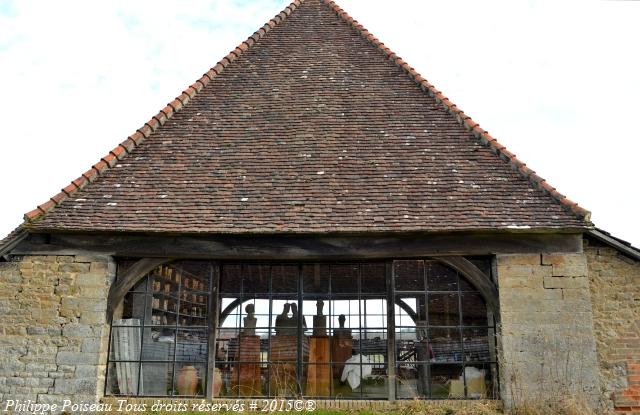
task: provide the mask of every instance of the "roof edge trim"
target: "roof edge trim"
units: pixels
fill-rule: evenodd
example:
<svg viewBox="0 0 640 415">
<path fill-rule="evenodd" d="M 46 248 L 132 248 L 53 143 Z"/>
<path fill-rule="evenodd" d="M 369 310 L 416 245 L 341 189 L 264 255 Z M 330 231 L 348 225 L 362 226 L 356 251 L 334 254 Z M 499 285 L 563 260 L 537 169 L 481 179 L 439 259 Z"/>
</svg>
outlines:
<svg viewBox="0 0 640 415">
<path fill-rule="evenodd" d="M 629 243 L 620 239 L 615 237 L 609 233 L 601 229 L 596 228 L 588 231 L 587 234 L 603 243 L 612 247 L 618 251 L 640 262 L 640 250 Z"/>
<path fill-rule="evenodd" d="M 527 178 L 534 187 L 549 195 L 567 210 L 590 224 L 591 212 L 583 208 L 559 192 L 527 166 L 493 137 L 476 122 L 467 115 L 423 77 L 412 67 L 387 47 L 375 36 L 349 15 L 332 0 L 323 0 L 338 16 L 348 23 L 366 40 L 375 46 L 417 83 L 424 92 L 435 99 L 437 103 L 442 105 L 450 114 L 454 116 L 458 123 L 472 133 L 483 145 L 491 150 L 506 162 L 510 163 L 513 169 L 525 178 Z"/>
<path fill-rule="evenodd" d="M 51 198 L 31 211 L 24 214 L 24 224 L 32 223 L 44 217 L 44 215 L 85 187 L 114 166 L 148 138 L 161 126 L 171 119 L 174 114 L 178 112 L 230 64 L 248 50 L 271 30 L 284 20 L 298 7 L 302 4 L 305 0 L 295 0 L 267 22 L 230 52 L 173 100 L 153 116 L 131 135 L 102 158 L 86 172 L 72 182 Z"/>
<path fill-rule="evenodd" d="M 24 239 L 25 239 L 29 233 L 20 226 L 15 229 L 8 235 L 4 239 L 0 240 L 0 258 L 4 257 L 16 246 Z"/>
</svg>

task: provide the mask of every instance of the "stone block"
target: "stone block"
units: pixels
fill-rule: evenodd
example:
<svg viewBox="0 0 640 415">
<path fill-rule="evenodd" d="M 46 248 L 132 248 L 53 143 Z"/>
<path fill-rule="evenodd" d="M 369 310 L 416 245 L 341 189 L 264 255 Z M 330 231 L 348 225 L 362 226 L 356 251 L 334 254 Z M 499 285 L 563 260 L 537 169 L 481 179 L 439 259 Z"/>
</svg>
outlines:
<svg viewBox="0 0 640 415">
<path fill-rule="evenodd" d="M 12 376 L 13 373 L 20 371 L 24 371 L 26 364 L 22 362 L 9 358 L 9 359 L 0 361 L 0 376 Z"/>
<path fill-rule="evenodd" d="M 33 255 L 35 256 L 26 256 L 24 257 L 26 261 L 30 261 L 29 260 L 35 264 L 44 264 L 58 261 L 56 256 L 43 255 L 41 256 L 37 256 Z"/>
<path fill-rule="evenodd" d="M 563 266 L 553 266 L 553 276 L 562 276 L 585 277 L 588 275 L 588 271 L 585 265 L 567 265 Z"/>
<path fill-rule="evenodd" d="M 59 370 L 65 373 L 74 373 L 75 371 L 76 365 L 72 365 L 58 364 L 58 370 Z"/>
<path fill-rule="evenodd" d="M 98 371 L 97 366 L 95 365 L 77 365 L 76 367 L 75 374 L 77 378 L 96 378 Z"/>
<path fill-rule="evenodd" d="M 564 295 L 562 289 L 552 289 L 546 288 L 542 293 L 542 298 L 549 303 L 548 307 L 553 308 L 553 305 L 564 304 L 563 299 L 564 301 Z"/>
<path fill-rule="evenodd" d="M 548 265 L 552 265 L 553 269 L 553 276 L 586 276 L 588 272 L 587 265 L 586 255 L 582 254 L 544 254 L 542 257 L 543 264 Z"/>
<path fill-rule="evenodd" d="M 61 395 L 47 394 L 41 394 L 43 395 L 38 395 L 38 399 L 37 397 L 39 403 L 50 404 L 56 404 L 60 406 L 62 405 L 63 400 L 68 399 L 66 400 L 71 400 L 73 402 L 75 398 L 72 396 Z"/>
<path fill-rule="evenodd" d="M 24 370 L 27 372 L 31 373 L 36 372 L 46 372 L 46 367 L 47 365 L 43 363 L 27 363 Z"/>
<path fill-rule="evenodd" d="M 56 363 L 63 365 L 81 365 L 83 364 L 87 365 L 96 364 L 99 362 L 99 354 L 97 353 L 78 352 L 68 351 L 60 351 L 57 355 Z"/>
<path fill-rule="evenodd" d="M 79 274 L 76 279 L 75 283 L 78 287 L 95 288 L 106 288 L 107 286 L 106 278 L 106 274 Z"/>
<path fill-rule="evenodd" d="M 510 277 L 510 278 L 517 277 L 524 277 L 524 278 L 533 276 L 536 268 L 536 266 L 528 265 L 515 264 L 513 265 L 498 266 L 498 276 L 501 283 L 503 278 Z"/>
<path fill-rule="evenodd" d="M 80 286 L 80 294 L 83 298 L 92 299 L 103 299 L 107 298 L 108 291 L 104 283 L 102 286 L 96 287 L 90 287 Z"/>
<path fill-rule="evenodd" d="M 34 402 L 38 398 L 38 394 L 31 389 L 18 386 L 11 388 L 9 393 L 10 399 L 23 402 L 29 401 Z M 24 412 L 20 413 L 14 415 L 23 415 Z M 32 413 L 26 412 L 31 415 Z"/>
<path fill-rule="evenodd" d="M 533 289 L 542 288 L 542 279 L 536 276 L 518 277 L 506 277 L 502 276 L 499 281 L 501 289 L 510 288 L 528 288 Z"/>
<path fill-rule="evenodd" d="M 97 254 L 95 255 L 79 255 L 75 256 L 75 262 L 84 263 L 100 262 L 104 262 L 106 263 L 109 259 L 109 257 L 104 255 Z"/>
<path fill-rule="evenodd" d="M 76 394 L 76 385 L 75 380 L 71 379 L 57 378 L 59 379 L 55 379 L 54 386 L 54 392 L 57 394 Z"/>
<path fill-rule="evenodd" d="M 105 325 L 94 325 L 93 327 L 92 325 L 93 333 L 94 337 L 101 337 L 109 332 L 109 327 Z"/>
<path fill-rule="evenodd" d="M 74 261 L 74 257 L 72 256 L 57 256 L 56 261 L 56 262 L 61 263 L 75 262 Z"/>
<path fill-rule="evenodd" d="M 74 285 L 63 284 L 65 285 L 60 285 L 55 287 L 54 290 L 54 294 L 58 296 L 73 296 L 77 295 L 80 291 L 79 287 L 78 287 Z"/>
<path fill-rule="evenodd" d="M 91 378 L 83 378 L 75 379 L 74 382 L 75 393 L 80 394 L 89 395 L 93 394 L 95 395 L 97 391 L 97 379 L 95 376 Z"/>
<path fill-rule="evenodd" d="M 20 270 L 26 270 L 33 269 L 34 266 L 32 262 L 24 260 L 18 263 L 18 266 Z M 9 262 L 8 264 L 10 264 Z"/>
<path fill-rule="evenodd" d="M 100 338 L 85 338 L 82 343 L 82 352 L 97 353 L 101 352 L 102 346 L 102 342 Z"/>
<path fill-rule="evenodd" d="M 46 378 L 40 378 L 39 381 L 39 387 L 46 388 L 47 390 L 54 387 L 54 383 L 55 381 L 54 379 Z"/>
<path fill-rule="evenodd" d="M 62 328 L 63 336 L 70 338 L 79 337 L 83 338 L 86 337 L 92 337 L 93 333 L 91 326 L 80 324 L 72 323 L 74 324 L 68 324 Z"/>
<path fill-rule="evenodd" d="M 47 330 L 47 335 L 52 336 L 58 336 L 62 335 L 62 329 L 58 327 L 48 327 Z"/>
<path fill-rule="evenodd" d="M 35 388 L 40 386 L 40 379 L 38 378 L 31 377 L 29 378 L 25 378 L 24 381 L 24 386 L 29 387 Z"/>
<path fill-rule="evenodd" d="M 530 265 L 539 266 L 541 263 L 541 254 L 505 254 L 503 255 L 498 255 L 497 258 L 498 266 L 523 265 Z"/>
<path fill-rule="evenodd" d="M 62 337 L 63 342 L 60 342 L 60 346 L 58 348 L 59 351 L 63 351 L 80 352 L 81 350 L 82 338 L 78 337 L 72 338 Z"/>
<path fill-rule="evenodd" d="M 97 301 L 94 299 L 85 299 L 74 297 L 64 297 L 61 302 L 60 311 L 60 315 L 67 318 L 80 317 L 81 314 L 85 312 L 106 312 L 106 298 L 102 301 Z"/>
<path fill-rule="evenodd" d="M 95 326 L 96 325 L 101 325 L 106 324 L 106 312 L 96 312 L 82 311 L 80 317 L 79 322 L 80 324 L 91 325 Z"/>
<path fill-rule="evenodd" d="M 22 282 L 22 277 L 18 271 L 16 269 L 16 272 L 4 272 L 0 273 L 0 282 L 2 282 L 2 284 L 21 284 Z"/>
<path fill-rule="evenodd" d="M 46 345 L 39 342 L 31 342 L 28 347 L 27 352 L 27 356 L 32 355 L 51 356 L 55 356 L 57 352 L 57 346 Z"/>
<path fill-rule="evenodd" d="M 97 379 L 79 378 L 81 379 L 55 379 L 54 390 L 55 394 L 74 395 L 80 394 L 85 395 L 96 394 L 97 390 Z"/>
<path fill-rule="evenodd" d="M 589 289 L 589 282 L 587 277 L 571 277 L 565 276 L 557 277 L 544 277 L 544 287 L 547 288 L 577 289 Z M 589 295 L 587 291 L 584 295 Z"/>
<path fill-rule="evenodd" d="M 107 275 L 109 272 L 109 262 L 107 261 L 93 261 L 90 266 L 90 272 L 93 274 L 98 274 Z"/>
<path fill-rule="evenodd" d="M 28 335 L 46 335 L 49 333 L 48 330 L 50 328 L 45 327 L 35 326 L 30 326 L 25 328 Z"/>
<path fill-rule="evenodd" d="M 568 289 L 562 291 L 563 299 L 567 302 L 572 304 L 583 305 L 587 305 L 591 306 L 591 297 L 588 293 L 583 290 L 578 290 Z"/>
<path fill-rule="evenodd" d="M 25 384 L 25 379 L 21 378 L 14 377 L 10 377 L 6 379 L 6 385 L 9 386 L 24 386 Z"/>
<path fill-rule="evenodd" d="M 88 263 L 64 263 L 59 265 L 59 271 L 62 272 L 75 273 L 79 273 L 88 272 L 90 268 L 90 264 Z"/>
</svg>

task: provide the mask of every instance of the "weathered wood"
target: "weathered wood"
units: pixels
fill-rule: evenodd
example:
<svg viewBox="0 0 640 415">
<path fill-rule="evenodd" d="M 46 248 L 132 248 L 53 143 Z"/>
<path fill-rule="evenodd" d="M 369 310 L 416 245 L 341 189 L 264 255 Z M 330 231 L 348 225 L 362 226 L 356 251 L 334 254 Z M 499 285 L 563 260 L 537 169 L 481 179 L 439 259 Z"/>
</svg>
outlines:
<svg viewBox="0 0 640 415">
<path fill-rule="evenodd" d="M 387 334 L 388 338 L 387 343 L 387 373 L 388 395 L 388 400 L 391 402 L 395 402 L 396 398 L 396 354 L 395 350 L 396 340 L 395 333 L 396 335 L 394 309 L 388 307 L 387 312 Z M 387 261 L 385 265 L 386 269 L 386 274 L 387 304 L 390 305 L 395 303 L 394 280 L 393 275 L 394 269 L 392 261 Z"/>
<path fill-rule="evenodd" d="M 129 267 L 125 272 L 120 275 L 111 287 L 109 293 L 107 301 L 107 317 L 110 323 L 113 315 L 113 311 L 116 307 L 124 298 L 128 291 L 146 274 L 158 266 L 171 260 L 167 258 L 144 258 L 139 260 Z"/>
<path fill-rule="evenodd" d="M 487 305 L 496 317 L 500 315 L 499 310 L 499 303 L 498 290 L 494 283 L 491 281 L 490 277 L 483 272 L 475 265 L 466 258 L 459 256 L 437 256 L 432 258 L 442 263 L 447 265 L 462 274 L 472 285 L 476 287 L 484 299 Z"/>
<path fill-rule="evenodd" d="M 219 312 L 220 307 L 219 305 L 220 267 L 218 263 L 212 263 L 210 291 L 211 295 L 209 301 L 208 324 L 208 341 L 207 390 L 205 394 L 206 398 L 209 399 L 216 398 L 213 395 L 213 389 L 215 378 L 215 365 L 217 334 L 220 319 Z"/>
<path fill-rule="evenodd" d="M 229 259 L 260 260 L 307 260 L 397 258 L 404 258 L 443 255 L 488 255 L 502 253 L 582 252 L 582 233 L 457 233 L 437 234 L 415 233 L 399 234 L 319 235 L 241 235 L 183 236 L 96 234 L 51 234 L 48 242 L 24 240 L 13 249 L 13 254 L 53 254 L 60 255 L 88 251 L 117 256 L 157 258 Z"/>
<path fill-rule="evenodd" d="M 228 316 L 238 305 L 243 304 L 241 303 L 245 300 L 242 298 L 236 298 L 221 311 L 219 318 L 219 325 L 221 326 L 225 321 Z M 268 294 L 262 297 L 266 299 L 270 297 L 269 296 Z"/>
<path fill-rule="evenodd" d="M 394 301 L 401 309 L 407 313 L 412 320 L 413 320 L 416 324 L 419 319 L 417 314 L 404 300 L 396 298 Z M 424 293 L 422 293 L 422 296 L 424 296 Z"/>
<path fill-rule="evenodd" d="M 9 253 L 21 242 L 28 236 L 28 232 L 25 230 L 14 230 L 11 234 L 7 236 L 3 243 L 0 243 L 0 257 L 8 261 L 7 254 Z"/>
</svg>

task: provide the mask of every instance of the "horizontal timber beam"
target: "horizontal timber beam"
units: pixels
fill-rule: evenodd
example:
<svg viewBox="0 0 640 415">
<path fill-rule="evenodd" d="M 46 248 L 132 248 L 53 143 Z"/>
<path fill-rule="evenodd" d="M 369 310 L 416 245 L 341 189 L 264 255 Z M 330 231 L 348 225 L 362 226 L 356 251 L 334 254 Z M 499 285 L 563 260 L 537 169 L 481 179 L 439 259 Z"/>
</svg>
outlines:
<svg viewBox="0 0 640 415">
<path fill-rule="evenodd" d="M 53 234 L 43 237 L 37 234 L 25 239 L 13 249 L 12 254 L 71 255 L 87 251 L 109 255 L 145 258 L 181 258 L 267 260 L 322 260 L 388 258 L 406 258 L 430 255 L 483 255 L 501 253 L 582 252 L 582 233 L 497 233 L 493 234 L 467 233 L 425 234 L 367 234 L 347 236 L 323 234 L 313 235 L 240 235 L 184 236 L 115 234 L 98 233 L 94 234 Z"/>
</svg>

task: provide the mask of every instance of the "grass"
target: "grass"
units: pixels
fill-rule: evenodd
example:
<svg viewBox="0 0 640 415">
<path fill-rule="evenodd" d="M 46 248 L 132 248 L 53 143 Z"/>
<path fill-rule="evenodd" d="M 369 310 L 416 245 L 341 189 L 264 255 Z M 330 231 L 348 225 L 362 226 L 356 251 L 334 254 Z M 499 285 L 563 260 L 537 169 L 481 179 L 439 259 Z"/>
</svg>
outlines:
<svg viewBox="0 0 640 415">
<path fill-rule="evenodd" d="M 498 415 L 504 413 L 495 409 L 493 404 L 482 402 L 464 402 L 462 401 L 454 403 L 427 401 L 414 401 L 412 402 L 406 402 L 401 405 L 384 409 L 317 409 L 311 412 L 303 411 L 301 413 L 317 415 L 340 415 L 344 414 L 353 415 Z M 178 412 L 184 415 L 203 415 L 206 413 L 187 411 L 189 412 Z M 162 415 L 175 413 L 177 412 L 154 412 L 148 411 L 147 414 Z M 221 411 L 225 413 L 232 413 L 228 412 Z"/>
</svg>

